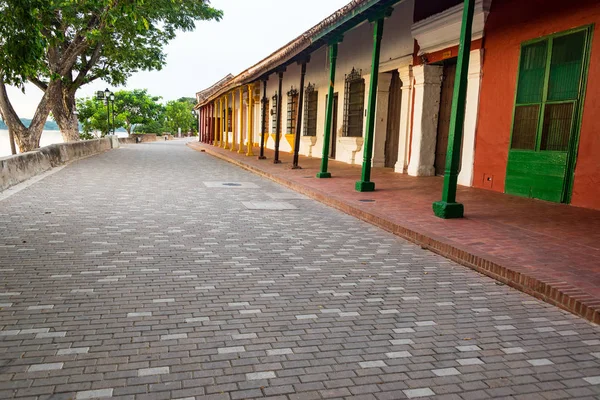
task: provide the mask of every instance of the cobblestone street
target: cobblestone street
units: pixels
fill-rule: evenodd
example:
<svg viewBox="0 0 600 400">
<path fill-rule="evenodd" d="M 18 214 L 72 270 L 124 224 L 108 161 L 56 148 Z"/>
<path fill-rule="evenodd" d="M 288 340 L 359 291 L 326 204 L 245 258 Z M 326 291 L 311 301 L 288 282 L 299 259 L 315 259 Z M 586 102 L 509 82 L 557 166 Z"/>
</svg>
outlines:
<svg viewBox="0 0 600 400">
<path fill-rule="evenodd" d="M 432 398 L 441 399 L 597 399 L 600 395 L 600 329 L 586 321 L 501 284 L 388 233 L 229 164 L 186 147 L 184 140 L 127 146 L 76 162 L 0 202 L 0 399 L 247 399 L 261 397 L 275 399 L 310 399 L 333 398 L 374 399 Z"/>
</svg>

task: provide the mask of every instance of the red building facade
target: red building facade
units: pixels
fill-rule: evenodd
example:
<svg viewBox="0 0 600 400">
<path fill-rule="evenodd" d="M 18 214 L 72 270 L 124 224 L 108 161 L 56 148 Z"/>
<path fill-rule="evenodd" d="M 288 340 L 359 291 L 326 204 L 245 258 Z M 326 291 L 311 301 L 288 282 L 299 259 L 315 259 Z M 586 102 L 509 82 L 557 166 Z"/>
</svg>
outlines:
<svg viewBox="0 0 600 400">
<path fill-rule="evenodd" d="M 600 4 L 593 0 L 567 2 L 559 0 L 494 0 L 486 25 L 484 44 L 485 49 L 478 125 L 476 137 L 473 186 L 492 190 L 565 203 L 588 208 L 600 209 L 600 63 L 600 39 L 595 27 L 600 21 Z M 572 88 L 571 93 L 566 93 L 567 87 Z"/>
</svg>

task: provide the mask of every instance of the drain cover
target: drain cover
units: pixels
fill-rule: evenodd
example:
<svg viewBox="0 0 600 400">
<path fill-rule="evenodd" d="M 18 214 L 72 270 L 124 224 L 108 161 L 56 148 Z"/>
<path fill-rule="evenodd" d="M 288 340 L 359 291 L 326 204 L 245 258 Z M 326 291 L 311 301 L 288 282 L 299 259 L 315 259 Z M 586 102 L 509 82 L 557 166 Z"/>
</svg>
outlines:
<svg viewBox="0 0 600 400">
<path fill-rule="evenodd" d="M 209 182 L 203 182 L 206 187 L 213 188 L 234 188 L 238 189 L 251 188 L 258 188 L 259 186 L 252 182 L 234 182 L 228 181 L 230 182 L 224 182 L 213 181 Z"/>
<path fill-rule="evenodd" d="M 375 200 L 371 199 L 361 199 L 358 201 L 363 202 L 375 202 Z"/>
</svg>

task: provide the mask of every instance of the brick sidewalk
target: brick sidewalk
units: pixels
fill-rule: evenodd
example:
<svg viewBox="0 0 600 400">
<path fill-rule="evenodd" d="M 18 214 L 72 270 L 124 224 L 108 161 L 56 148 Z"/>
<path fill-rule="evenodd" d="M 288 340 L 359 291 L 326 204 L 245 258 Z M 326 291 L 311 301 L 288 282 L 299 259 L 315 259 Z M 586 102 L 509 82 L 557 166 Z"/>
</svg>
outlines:
<svg viewBox="0 0 600 400">
<path fill-rule="evenodd" d="M 600 212 L 471 188 L 459 187 L 457 197 L 465 206 L 465 218 L 460 220 L 442 220 L 434 216 L 430 205 L 441 197 L 442 178 L 436 177 L 416 178 L 394 173 L 389 169 L 373 168 L 372 179 L 376 184 L 376 192 L 361 193 L 354 191 L 354 182 L 360 178 L 360 167 L 333 161 L 328 162 L 332 179 L 316 179 L 315 174 L 319 171 L 320 159 L 300 156 L 301 169 L 295 170 L 290 169 L 292 158 L 290 153 L 281 153 L 282 164 L 273 165 L 273 151 L 266 149 L 267 160 L 261 160 L 193 141 L 188 145 L 197 150 L 206 152 L 276 181 L 354 216 L 383 228 L 521 290 L 597 323 L 600 319 Z"/>
</svg>

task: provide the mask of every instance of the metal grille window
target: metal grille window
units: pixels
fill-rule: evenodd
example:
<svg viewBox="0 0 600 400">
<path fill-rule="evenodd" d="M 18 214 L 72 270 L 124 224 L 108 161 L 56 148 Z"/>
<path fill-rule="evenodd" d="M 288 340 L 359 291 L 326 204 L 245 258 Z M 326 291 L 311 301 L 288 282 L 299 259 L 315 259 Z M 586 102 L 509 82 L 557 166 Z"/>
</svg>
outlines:
<svg viewBox="0 0 600 400">
<path fill-rule="evenodd" d="M 364 101 L 365 87 L 365 81 L 361 76 L 361 72 L 353 68 L 350 74 L 346 75 L 345 82 L 344 105 L 344 121 L 343 128 L 344 136 L 353 137 L 361 137 L 363 132 Z"/>
<path fill-rule="evenodd" d="M 287 134 L 294 134 L 296 131 L 296 119 L 298 108 L 298 91 L 292 87 L 291 89 L 287 94 Z"/>
<path fill-rule="evenodd" d="M 522 46 L 511 146 L 512 149 L 540 151 L 567 151 L 574 123 L 576 104 L 580 96 L 587 31 L 581 30 L 573 33 L 551 37 Z"/>
<path fill-rule="evenodd" d="M 272 125 L 271 129 L 271 133 L 276 134 L 277 132 L 277 111 L 278 95 L 276 94 L 272 97 L 271 116 L 271 121 Z"/>
<path fill-rule="evenodd" d="M 268 114 L 269 106 L 269 102 L 268 98 L 264 97 L 261 101 L 262 103 L 263 111 L 265 116 L 264 121 L 264 126 L 262 132 L 267 133 L 269 132 L 269 121 Z M 262 120 L 262 115 L 261 118 Z"/>
<path fill-rule="evenodd" d="M 228 107 L 227 112 L 227 121 L 228 127 L 227 125 L 228 131 L 228 132 L 232 132 L 233 131 L 232 122 L 232 114 L 233 116 L 232 108 L 230 107 Z"/>
<path fill-rule="evenodd" d="M 314 85 L 311 85 L 310 82 L 305 90 L 304 118 L 304 136 L 316 136 L 317 120 L 318 98 L 318 91 L 315 91 Z"/>
</svg>

